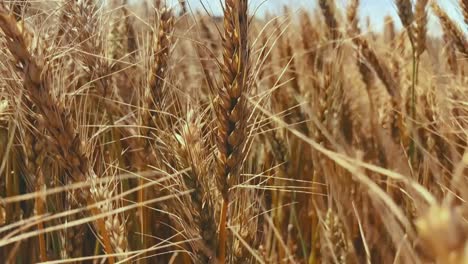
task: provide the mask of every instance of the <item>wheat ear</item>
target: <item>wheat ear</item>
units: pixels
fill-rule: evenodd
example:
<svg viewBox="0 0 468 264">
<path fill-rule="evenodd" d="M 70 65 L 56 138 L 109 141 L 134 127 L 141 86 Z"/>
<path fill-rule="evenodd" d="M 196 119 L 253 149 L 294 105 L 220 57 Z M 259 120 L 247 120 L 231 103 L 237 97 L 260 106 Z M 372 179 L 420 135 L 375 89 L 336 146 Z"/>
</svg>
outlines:
<svg viewBox="0 0 468 264">
<path fill-rule="evenodd" d="M 437 17 L 438 17 L 442 25 L 443 29 L 452 39 L 454 44 L 459 51 L 466 57 L 468 57 L 468 43 L 464 34 L 460 28 L 452 21 L 448 15 L 436 2 L 432 2 L 431 5 L 432 9 Z"/>
<path fill-rule="evenodd" d="M 338 22 L 335 16 L 334 9 L 335 9 L 335 5 L 334 0 L 319 0 L 319 5 L 325 20 L 325 22 L 329 30 L 330 36 L 332 41 L 336 41 L 339 37 L 340 35 L 338 29 Z"/>
<path fill-rule="evenodd" d="M 398 15 L 403 25 L 406 29 L 408 32 L 411 41 L 415 40 L 414 39 L 412 28 L 412 24 L 414 19 L 414 15 L 411 2 L 410 0 L 395 0 L 396 5 L 398 10 Z"/>
<path fill-rule="evenodd" d="M 227 213 L 227 209 L 229 201 L 229 188 L 232 187 L 239 175 L 239 171 L 241 163 L 244 157 L 243 147 L 246 140 L 247 114 L 247 104 L 245 96 L 248 89 L 249 67 L 248 20 L 247 10 L 248 0 L 225 0 L 224 17 L 223 56 L 223 63 L 221 68 L 223 79 L 223 85 L 217 91 L 218 95 L 214 105 L 217 118 L 217 134 L 216 138 L 218 151 L 216 159 L 217 163 L 216 166 L 218 187 L 223 197 L 223 203 L 220 223 L 218 259 L 219 263 L 225 263 L 225 258 Z"/>
<path fill-rule="evenodd" d="M 151 96 L 152 104 L 158 107 L 162 99 L 162 89 L 164 85 L 167 69 L 169 57 L 172 41 L 172 32 L 174 25 L 174 18 L 170 9 L 166 8 L 162 8 L 160 15 L 160 23 L 158 32 L 156 38 L 154 42 L 154 65 L 151 70 L 149 78 L 149 84 Z"/>
<path fill-rule="evenodd" d="M 14 16 L 10 15 L 4 7 L 0 5 L 0 27 L 6 35 L 8 48 L 18 62 L 21 62 L 23 74 L 23 85 L 31 101 L 36 106 L 39 116 L 38 121 L 46 130 L 50 137 L 47 137 L 50 150 L 58 157 L 61 164 L 73 182 L 84 182 L 92 169 L 81 139 L 77 133 L 77 128 L 75 122 L 66 111 L 64 106 L 51 96 L 49 85 L 43 76 L 46 65 L 38 59 L 32 56 L 27 47 L 27 42 L 21 30 L 15 20 Z M 89 192 L 80 189 L 75 193 L 71 193 L 70 205 L 75 208 L 90 202 Z M 71 244 L 77 243 L 78 248 L 72 248 L 75 252 L 81 248 L 83 240 L 78 239 L 72 239 Z M 108 240 L 105 230 L 100 230 L 104 240 Z M 72 232 L 75 236 L 82 232 L 81 228 L 77 228 L 79 232 Z M 111 257 L 108 262 L 113 263 L 113 258 Z M 106 252 L 111 252 L 110 248 L 106 248 Z"/>
<path fill-rule="evenodd" d="M 416 54 L 418 58 L 418 61 L 421 55 L 425 50 L 426 46 L 427 24 L 428 23 L 427 8 L 428 0 L 418 0 L 415 6 L 415 16 L 416 20 L 415 31 L 416 37 L 415 35 L 416 41 L 415 40 L 416 48 Z"/>
<path fill-rule="evenodd" d="M 468 26 L 468 0 L 460 0 L 459 3 L 460 1 L 460 6 L 462 10 L 463 15 L 465 24 Z"/>
<path fill-rule="evenodd" d="M 153 47 L 153 64 L 148 77 L 148 89 L 143 99 L 144 111 L 142 114 L 142 133 L 146 138 L 141 139 L 137 144 L 143 147 L 143 151 L 138 151 L 136 155 L 136 166 L 139 171 L 143 171 L 149 164 L 153 164 L 156 159 L 152 146 L 152 140 L 147 140 L 153 137 L 151 128 L 155 128 L 157 123 L 156 120 L 157 116 L 155 110 L 161 108 L 163 93 L 163 89 L 166 79 L 167 68 L 172 42 L 172 33 L 174 22 L 172 11 L 166 7 L 160 8 L 159 27 L 157 33 L 154 37 Z M 149 229 L 149 221 L 147 218 L 149 215 L 148 209 L 143 206 L 139 207 L 141 236 L 144 247 L 148 247 L 147 243 L 148 237 L 145 235 Z M 143 203 L 147 196 L 145 188 L 141 188 L 138 192 L 138 199 L 139 203 Z M 140 178 L 139 183 L 140 186 L 144 185 L 145 179 Z"/>
<path fill-rule="evenodd" d="M 352 0 L 347 9 L 347 14 L 346 12 L 348 22 L 349 24 L 349 30 L 348 28 L 349 34 L 350 32 L 353 37 L 354 34 L 358 35 L 361 33 L 360 30 L 358 23 L 359 22 L 357 16 L 360 0 Z"/>
<path fill-rule="evenodd" d="M 201 237 L 202 246 L 196 248 L 197 258 L 202 263 L 209 263 L 210 259 L 213 259 L 216 249 L 217 240 L 216 233 L 216 226 L 212 196 L 207 179 L 208 171 L 207 153 L 206 152 L 202 130 L 203 123 L 201 122 L 201 118 L 196 118 L 194 111 L 190 110 L 187 114 L 187 123 L 183 125 L 182 132 L 177 138 L 180 144 L 179 150 L 180 154 L 181 162 L 184 168 L 190 167 L 191 171 L 187 173 L 187 177 L 184 177 L 185 186 L 194 191 L 191 194 L 191 203 L 188 207 L 194 208 L 193 218 L 197 228 L 197 235 Z"/>
</svg>

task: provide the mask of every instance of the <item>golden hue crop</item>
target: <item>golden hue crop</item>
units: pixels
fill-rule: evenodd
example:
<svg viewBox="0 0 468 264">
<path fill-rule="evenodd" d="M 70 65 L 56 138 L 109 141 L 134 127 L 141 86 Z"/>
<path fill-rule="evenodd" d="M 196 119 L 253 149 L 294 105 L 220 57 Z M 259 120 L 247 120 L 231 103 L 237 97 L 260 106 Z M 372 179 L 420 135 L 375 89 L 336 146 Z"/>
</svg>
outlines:
<svg viewBox="0 0 468 264">
<path fill-rule="evenodd" d="M 285 10 L 278 16 L 253 17 L 249 0 L 224 0 L 223 17 L 210 17 L 203 12 L 192 13 L 184 0 L 177 6 L 166 6 L 165 1 L 148 1 L 138 8 L 116 0 L 104 5 L 92 0 L 66 1 L 0 1 L 0 263 L 308 263 L 415 263 L 468 264 L 468 113 L 467 42 L 468 1 L 458 1 L 465 24 L 459 25 L 433 0 L 393 0 L 404 29 L 397 30 L 391 17 L 386 17 L 384 32 L 375 32 L 360 23 L 359 0 L 349 0 L 345 9 L 338 9 L 333 0 L 318 0 L 317 10 Z M 434 14 L 443 28 L 442 38 L 427 33 L 429 13 Z"/>
</svg>

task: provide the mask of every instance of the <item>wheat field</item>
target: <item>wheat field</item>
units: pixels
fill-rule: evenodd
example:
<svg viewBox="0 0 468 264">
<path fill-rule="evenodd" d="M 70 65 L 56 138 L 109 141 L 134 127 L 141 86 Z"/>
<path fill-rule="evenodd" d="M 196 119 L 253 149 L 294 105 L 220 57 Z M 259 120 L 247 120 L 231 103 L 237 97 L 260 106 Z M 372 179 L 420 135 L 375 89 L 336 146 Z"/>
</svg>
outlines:
<svg viewBox="0 0 468 264">
<path fill-rule="evenodd" d="M 255 15 L 254 6 L 247 0 L 223 0 L 223 16 L 213 16 L 206 10 L 194 10 L 183 0 L 178 5 L 155 0 L 136 5 L 123 0 L 106 1 L 76 0 L 32 1 L 0 1 L 0 263 L 220 263 L 413 263 L 468 264 L 468 38 L 468 0 L 456 0 L 464 21 L 458 22 L 434 0 L 392 0 L 400 21 L 388 16 L 383 31 L 373 30 L 372 22 L 363 23 L 359 0 L 350 0 L 340 9 L 333 0 L 318 0 L 315 10 L 286 7 L 278 14 Z M 440 38 L 429 33 L 428 18 L 433 15 L 443 30 Z"/>
</svg>

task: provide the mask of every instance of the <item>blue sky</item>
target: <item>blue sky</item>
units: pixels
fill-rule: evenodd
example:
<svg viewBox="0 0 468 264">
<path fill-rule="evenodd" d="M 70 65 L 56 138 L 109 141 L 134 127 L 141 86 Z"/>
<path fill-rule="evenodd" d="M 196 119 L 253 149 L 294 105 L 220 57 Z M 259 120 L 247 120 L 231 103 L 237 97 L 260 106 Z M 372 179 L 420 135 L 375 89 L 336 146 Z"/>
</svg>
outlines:
<svg viewBox="0 0 468 264">
<path fill-rule="evenodd" d="M 375 30 L 381 30 L 383 27 L 383 19 L 385 15 L 390 15 L 394 17 L 398 27 L 399 25 L 399 20 L 397 16 L 397 10 L 393 0 L 361 0 L 360 11 L 360 15 L 361 19 L 365 19 L 368 15 Z M 261 16 L 267 12 L 276 13 L 280 13 L 284 5 L 288 6 L 292 11 L 299 10 L 299 8 L 304 7 L 310 9 L 316 6 L 316 0 L 250 0 L 250 12 L 256 11 L 256 14 Z M 438 2 L 447 13 L 453 18 L 460 23 L 462 29 L 467 33 L 467 27 L 464 25 L 461 12 L 458 6 L 457 0 L 438 0 Z M 186 0 L 188 3 L 191 9 L 196 10 L 202 8 L 202 4 L 206 6 L 208 10 L 217 15 L 221 14 L 221 10 L 220 0 Z M 434 17 L 430 15 L 430 20 L 429 29 L 432 34 L 439 35 L 440 33 L 440 27 Z M 342 8 L 346 7 L 350 0 L 335 0 L 338 6 Z M 179 0 L 168 0 L 167 2 L 172 5 L 176 5 Z"/>
</svg>

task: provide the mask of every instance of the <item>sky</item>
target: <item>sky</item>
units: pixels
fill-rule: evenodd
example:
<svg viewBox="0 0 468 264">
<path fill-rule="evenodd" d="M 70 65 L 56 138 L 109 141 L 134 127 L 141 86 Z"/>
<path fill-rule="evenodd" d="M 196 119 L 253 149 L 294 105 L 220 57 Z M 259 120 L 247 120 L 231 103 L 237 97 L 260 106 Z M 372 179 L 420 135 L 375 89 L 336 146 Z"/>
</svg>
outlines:
<svg viewBox="0 0 468 264">
<path fill-rule="evenodd" d="M 361 0 L 360 7 L 360 18 L 364 20 L 367 17 L 369 17 L 374 30 L 381 31 L 384 26 L 384 17 L 391 14 L 399 28 L 401 26 L 397 14 L 397 9 L 393 0 Z M 281 14 L 281 11 L 286 4 L 292 11 L 296 11 L 302 8 L 311 9 L 315 7 L 317 0 L 250 0 L 249 3 L 250 12 L 261 16 L 268 12 L 275 14 Z M 457 21 L 464 32 L 468 34 L 468 29 L 464 23 L 460 9 L 458 7 L 458 0 L 437 0 L 440 5 L 450 16 Z M 186 0 L 191 10 L 200 10 L 204 6 L 213 14 L 220 15 L 222 11 L 220 3 L 220 0 Z M 437 20 L 431 14 L 429 17 L 429 30 L 432 35 L 440 35 L 441 30 Z M 350 1 L 348 0 L 335 0 L 338 7 L 344 9 Z M 168 5 L 177 5 L 178 0 L 168 0 Z"/>
</svg>

